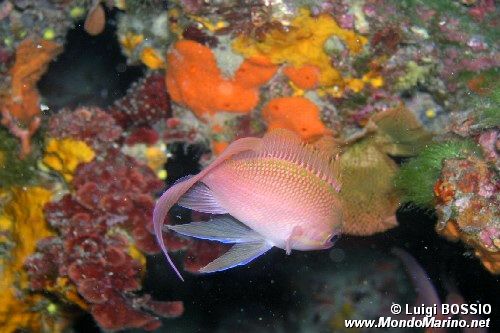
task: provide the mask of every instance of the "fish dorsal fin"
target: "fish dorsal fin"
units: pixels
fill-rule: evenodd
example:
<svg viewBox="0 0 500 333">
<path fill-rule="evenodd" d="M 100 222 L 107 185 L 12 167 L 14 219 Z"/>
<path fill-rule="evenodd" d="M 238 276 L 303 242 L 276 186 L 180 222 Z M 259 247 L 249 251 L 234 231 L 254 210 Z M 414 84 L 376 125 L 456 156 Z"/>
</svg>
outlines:
<svg viewBox="0 0 500 333">
<path fill-rule="evenodd" d="M 262 145 L 260 149 L 257 153 L 258 157 L 268 158 L 270 157 L 275 158 L 293 163 L 305 168 L 323 180 L 329 183 L 336 191 L 340 191 L 340 186 L 338 178 L 338 162 L 335 156 L 329 151 L 324 149 L 323 146 L 316 147 L 302 141 L 298 135 L 290 131 L 282 129 L 277 129 L 270 132 L 263 137 Z"/>
<path fill-rule="evenodd" d="M 179 183 L 186 181 L 194 176 L 195 175 L 190 174 L 185 176 L 184 176 L 178 179 L 174 182 L 172 186 L 173 186 Z"/>
</svg>

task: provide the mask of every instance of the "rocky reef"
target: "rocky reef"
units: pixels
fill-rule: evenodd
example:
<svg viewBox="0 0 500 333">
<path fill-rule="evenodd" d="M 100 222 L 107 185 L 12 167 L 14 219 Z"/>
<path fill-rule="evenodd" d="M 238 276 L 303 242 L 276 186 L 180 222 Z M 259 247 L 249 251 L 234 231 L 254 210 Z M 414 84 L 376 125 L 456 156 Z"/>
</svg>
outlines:
<svg viewBox="0 0 500 333">
<path fill-rule="evenodd" d="M 272 129 L 285 128 L 298 134 L 304 142 L 318 145 L 319 149 L 338 149 L 342 187 L 340 198 L 345 209 L 343 234 L 366 237 L 388 232 L 399 225 L 397 209 L 419 209 L 435 216 L 435 226 L 427 232 L 443 236 L 442 241 L 460 241 L 491 274 L 500 274 L 499 150 L 500 102 L 498 31 L 498 5 L 492 0 L 364 0 L 222 1 L 180 0 L 173 1 L 95 0 L 42 1 L 6 0 L 0 4 L 0 284 L 4 301 L 0 307 L 0 325 L 5 332 L 62 332 L 73 324 L 80 314 L 89 313 L 101 329 L 114 331 L 130 328 L 156 330 L 165 318 L 181 316 L 188 304 L 168 295 L 156 295 L 145 285 L 154 255 L 160 252 L 152 233 L 151 220 L 155 199 L 166 187 L 188 172 L 182 165 L 176 174 L 168 171 L 177 159 L 175 147 L 203 147 L 193 163 L 201 169 L 239 137 L 261 136 Z M 53 111 L 39 91 L 40 80 L 67 45 L 67 32 L 79 28 L 90 41 L 108 33 L 122 54 L 116 73 L 123 73 L 128 66 L 140 66 L 143 74 L 103 107 L 90 102 Z M 334 273 L 326 270 L 314 280 L 312 287 L 323 288 L 319 300 L 312 298 L 295 316 L 309 317 L 321 314 L 320 327 L 334 331 L 345 316 L 367 312 L 359 302 L 335 303 L 337 299 L 355 297 L 345 281 L 359 278 L 362 268 L 348 266 L 342 279 L 329 281 Z M 163 234 L 169 249 L 183 258 L 184 269 L 193 274 L 227 249 L 222 245 Z M 371 268 L 370 297 L 378 300 L 392 281 L 386 273 L 398 264 L 383 261 Z M 166 223 L 177 223 L 182 211 Z M 304 291 L 307 282 L 295 281 Z M 318 310 L 326 298 L 327 306 Z"/>
</svg>

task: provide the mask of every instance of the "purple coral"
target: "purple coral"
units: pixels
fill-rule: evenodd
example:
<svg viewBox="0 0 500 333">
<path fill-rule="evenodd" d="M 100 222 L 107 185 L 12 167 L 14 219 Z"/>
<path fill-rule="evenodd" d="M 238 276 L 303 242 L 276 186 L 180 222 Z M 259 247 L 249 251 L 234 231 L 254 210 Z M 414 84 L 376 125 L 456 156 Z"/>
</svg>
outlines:
<svg viewBox="0 0 500 333">
<path fill-rule="evenodd" d="M 150 330 L 159 328 L 160 320 L 143 309 L 161 316 L 179 316 L 183 311 L 182 302 L 158 302 L 139 297 L 135 292 L 141 289 L 141 279 L 143 264 L 133 257 L 134 253 L 130 249 L 132 244 L 128 234 L 132 235 L 136 247 L 147 253 L 156 253 L 158 248 L 147 227 L 153 208 L 152 192 L 161 188 L 162 184 L 147 167 L 140 165 L 131 158 L 111 150 L 103 161 L 96 161 L 82 166 L 77 170 L 73 183 L 75 195 L 66 195 L 60 200 L 46 205 L 45 214 L 49 223 L 59 232 L 59 236 L 42 240 L 38 245 L 38 252 L 29 258 L 26 264 L 33 289 L 40 290 L 55 284 L 58 277 L 67 277 L 74 283 L 79 293 L 88 304 L 92 315 L 103 328 L 112 330 L 135 327 Z"/>
<path fill-rule="evenodd" d="M 131 86 L 124 97 L 115 102 L 109 110 L 115 119 L 122 127 L 126 128 L 132 125 L 136 126 L 147 125 L 152 125 L 158 120 L 168 118 L 171 112 L 170 99 L 167 93 L 164 76 L 160 73 L 152 72 L 147 75 Z"/>
<path fill-rule="evenodd" d="M 154 206 L 154 195 L 165 186 L 148 166 L 125 154 L 118 147 L 122 142 L 137 141 L 155 141 L 159 139 L 158 134 L 147 127 L 134 129 L 132 137 L 124 135 L 112 116 L 97 108 L 80 108 L 72 112 L 66 110 L 52 117 L 49 123 L 49 136 L 61 138 L 72 138 L 85 141 L 99 152 L 99 156 L 89 163 L 78 165 L 70 186 L 72 192 L 45 206 L 45 215 L 49 224 L 58 232 L 57 236 L 44 239 L 38 243 L 37 252 L 28 258 L 25 265 L 30 277 L 31 288 L 38 291 L 56 288 L 60 278 L 69 279 L 85 302 L 94 318 L 103 329 L 114 330 L 128 328 L 157 329 L 161 324 L 157 316 L 167 317 L 178 316 L 183 312 L 182 302 L 162 302 L 153 300 L 149 295 L 139 295 L 144 267 L 143 257 L 135 248 L 146 254 L 154 254 L 160 251 L 152 232 L 152 214 Z M 206 243 L 187 240 L 171 234 L 165 234 L 165 242 L 172 251 L 188 249 L 185 264 L 188 270 L 196 271 L 221 254 L 226 248 Z"/>
<path fill-rule="evenodd" d="M 50 118 L 48 126 L 48 134 L 50 137 L 63 138 L 70 138 L 84 141 L 95 149 L 100 150 L 104 149 L 108 144 L 118 139 L 122 135 L 122 130 L 115 122 L 111 116 L 101 109 L 90 107 L 80 107 L 74 111 L 64 110 L 55 115 Z"/>
<path fill-rule="evenodd" d="M 104 329 L 114 330 L 128 328 L 156 329 L 162 324 L 156 316 L 170 317 L 179 316 L 183 311 L 182 302 L 164 302 L 154 301 L 147 295 L 140 296 L 135 293 L 141 289 L 141 279 L 144 269 L 143 257 L 134 247 L 147 254 L 156 253 L 159 249 L 151 233 L 151 219 L 154 203 L 153 193 L 161 190 L 164 185 L 149 167 L 124 154 L 114 146 L 122 135 L 122 131 L 110 115 L 97 108 L 79 108 L 73 112 L 64 111 L 51 118 L 49 125 L 49 136 L 84 140 L 100 153 L 99 157 L 86 164 L 82 164 L 77 168 L 71 186 L 73 191 L 56 202 L 45 205 L 45 216 L 50 225 L 58 232 L 58 236 L 48 238 L 39 242 L 37 252 L 26 260 L 26 268 L 29 274 L 32 290 L 44 290 L 56 286 L 59 278 L 69 278 L 85 302 L 94 318 Z M 164 241 L 173 249 L 185 248 L 187 242 L 171 236 Z"/>
</svg>

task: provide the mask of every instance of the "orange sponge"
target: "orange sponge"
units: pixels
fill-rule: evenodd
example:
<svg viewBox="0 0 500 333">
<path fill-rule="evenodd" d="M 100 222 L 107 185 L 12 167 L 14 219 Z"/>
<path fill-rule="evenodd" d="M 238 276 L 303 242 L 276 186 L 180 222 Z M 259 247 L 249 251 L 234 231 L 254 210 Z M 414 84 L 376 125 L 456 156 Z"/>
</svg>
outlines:
<svg viewBox="0 0 500 333">
<path fill-rule="evenodd" d="M 238 69 L 235 74 L 234 79 L 238 84 L 248 87 L 253 88 L 258 88 L 259 86 L 264 84 L 272 78 L 275 74 L 277 70 L 277 66 L 272 64 L 268 59 L 262 56 L 253 56 L 242 63 Z"/>
<path fill-rule="evenodd" d="M 259 99 L 258 87 L 269 80 L 275 73 L 277 67 L 266 63 L 262 60 L 255 60 L 249 59 L 243 62 L 233 79 L 226 78 L 221 74 L 212 51 L 207 47 L 194 41 L 184 40 L 176 43 L 172 51 L 168 53 L 167 58 L 168 67 L 166 77 L 167 90 L 174 101 L 190 108 L 200 118 L 210 116 L 220 111 L 239 113 L 249 113 L 257 104 Z"/>
<path fill-rule="evenodd" d="M 316 87 L 319 82 L 320 72 L 318 67 L 311 65 L 305 65 L 299 68 L 291 66 L 284 67 L 283 73 L 298 87 L 302 89 L 312 89 Z"/>
<path fill-rule="evenodd" d="M 264 108 L 262 112 L 262 116 L 268 125 L 268 129 L 283 128 L 291 130 L 297 133 L 306 141 L 311 141 L 323 135 L 327 132 L 326 128 L 320 118 L 320 110 L 313 102 L 303 97 L 294 96 L 288 97 L 276 98 L 270 101 Z"/>
</svg>

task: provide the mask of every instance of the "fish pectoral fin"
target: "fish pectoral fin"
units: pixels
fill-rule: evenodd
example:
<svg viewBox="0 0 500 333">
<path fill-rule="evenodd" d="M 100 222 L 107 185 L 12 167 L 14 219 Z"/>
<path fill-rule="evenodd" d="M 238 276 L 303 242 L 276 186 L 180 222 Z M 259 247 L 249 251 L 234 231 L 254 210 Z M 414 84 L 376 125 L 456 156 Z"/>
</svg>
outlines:
<svg viewBox="0 0 500 333">
<path fill-rule="evenodd" d="M 260 242 L 242 243 L 236 244 L 230 248 L 227 252 L 199 270 L 200 273 L 209 273 L 226 270 L 238 266 L 247 264 L 265 253 L 273 247 L 264 240 Z"/>
<path fill-rule="evenodd" d="M 227 210 L 221 206 L 213 196 L 212 191 L 205 184 L 201 182 L 197 182 L 194 186 L 189 189 L 179 200 L 177 204 L 185 208 L 201 212 L 215 214 L 228 214 Z"/>
<path fill-rule="evenodd" d="M 285 242 L 285 250 L 287 255 L 290 255 L 295 241 L 303 234 L 303 229 L 299 226 L 295 226 L 292 231 L 290 235 Z"/>
<path fill-rule="evenodd" d="M 216 241 L 224 243 L 242 243 L 259 242 L 263 240 L 262 236 L 231 216 L 229 215 L 225 215 L 217 217 L 205 222 L 195 222 L 179 225 L 166 225 L 165 227 L 178 233 L 187 236 L 203 239 Z"/>
</svg>

